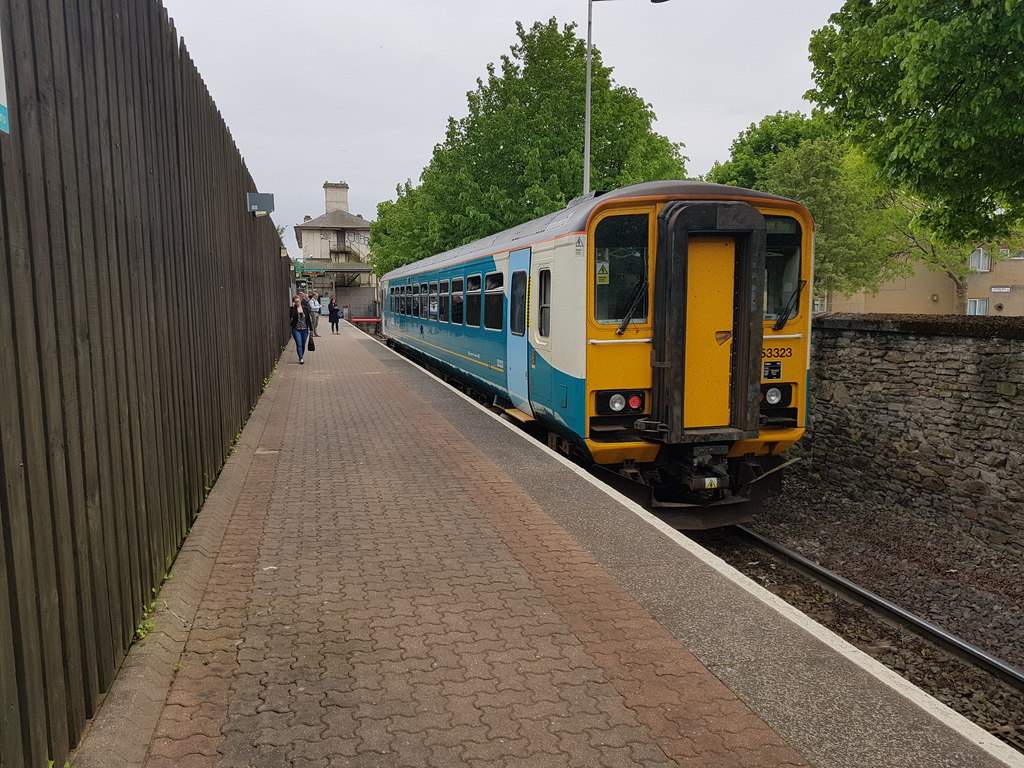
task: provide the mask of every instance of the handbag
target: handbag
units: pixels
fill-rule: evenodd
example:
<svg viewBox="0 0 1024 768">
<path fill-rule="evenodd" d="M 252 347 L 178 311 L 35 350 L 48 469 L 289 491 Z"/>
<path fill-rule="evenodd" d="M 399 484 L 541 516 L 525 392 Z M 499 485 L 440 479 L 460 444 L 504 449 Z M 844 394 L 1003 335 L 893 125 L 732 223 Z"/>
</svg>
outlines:
<svg viewBox="0 0 1024 768">
<path fill-rule="evenodd" d="M 312 334 L 308 337 L 307 350 L 311 351 L 315 351 L 316 347 Z"/>
</svg>

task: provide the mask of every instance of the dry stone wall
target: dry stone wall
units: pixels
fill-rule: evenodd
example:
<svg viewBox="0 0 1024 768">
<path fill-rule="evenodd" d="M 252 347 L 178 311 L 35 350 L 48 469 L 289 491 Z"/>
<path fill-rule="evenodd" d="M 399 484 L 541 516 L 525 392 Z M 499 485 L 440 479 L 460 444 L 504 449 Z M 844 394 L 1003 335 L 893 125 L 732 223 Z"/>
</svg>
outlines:
<svg viewBox="0 0 1024 768">
<path fill-rule="evenodd" d="M 959 526 L 976 537 L 998 547 L 1024 550 L 1024 318 L 830 314 L 814 319 L 811 394 L 811 429 L 804 447 L 813 470 L 854 498 L 897 504 L 930 517 L 941 526 Z"/>
</svg>

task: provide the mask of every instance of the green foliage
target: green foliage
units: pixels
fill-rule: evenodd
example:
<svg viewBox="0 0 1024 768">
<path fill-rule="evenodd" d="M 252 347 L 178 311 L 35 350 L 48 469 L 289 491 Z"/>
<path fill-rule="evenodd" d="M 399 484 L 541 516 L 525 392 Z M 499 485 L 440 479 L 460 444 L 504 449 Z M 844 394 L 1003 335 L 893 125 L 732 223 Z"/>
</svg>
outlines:
<svg viewBox="0 0 1024 768">
<path fill-rule="evenodd" d="M 155 624 L 152 617 L 155 613 L 157 606 L 157 601 L 155 600 L 149 604 L 143 606 L 142 615 L 140 622 L 136 629 L 134 639 L 137 641 L 144 639 L 154 628 Z"/>
<path fill-rule="evenodd" d="M 906 249 L 897 236 L 901 212 L 889 206 L 885 189 L 875 181 L 873 169 L 863 156 L 850 150 L 844 141 L 834 136 L 805 141 L 793 148 L 783 148 L 764 169 L 764 177 L 759 180 L 761 190 L 797 200 L 807 207 L 815 221 L 815 295 L 823 295 L 830 292 L 849 294 L 864 290 L 876 291 L 883 282 L 910 271 L 905 261 Z"/>
<path fill-rule="evenodd" d="M 795 148 L 805 141 L 821 138 L 830 132 L 821 118 L 811 119 L 800 113 L 781 111 L 773 115 L 768 115 L 758 123 L 753 123 L 732 142 L 730 150 L 731 159 L 723 163 L 716 163 L 707 175 L 707 181 L 758 190 L 767 168 L 781 151 Z"/>
<path fill-rule="evenodd" d="M 377 274 L 558 210 L 582 191 L 586 43 L 575 35 L 575 24 L 560 28 L 555 18 L 545 23 L 537 22 L 528 30 L 517 22 L 518 41 L 498 64 L 487 65 L 487 74 L 468 95 L 468 115 L 458 120 L 450 117 L 444 141 L 437 145 L 417 187 L 409 180 L 397 188 L 397 200 L 381 202 L 370 234 L 374 269 Z M 632 89 L 615 85 L 598 52 L 594 51 L 592 73 L 592 187 L 599 189 L 652 180 L 684 177 L 685 168 L 680 146 L 653 132 L 654 112 Z"/>
<path fill-rule="evenodd" d="M 966 242 L 1001 236 L 1024 215 L 1024 124 L 1019 115 L 1024 98 L 1024 4 L 1019 0 L 893 0 L 884 2 L 848 0 L 825 27 L 813 33 L 810 48 L 817 88 L 807 96 L 832 112 L 851 137 L 882 170 L 893 186 L 904 186 L 928 206 L 920 213 L 921 223 L 949 242 Z"/>
</svg>

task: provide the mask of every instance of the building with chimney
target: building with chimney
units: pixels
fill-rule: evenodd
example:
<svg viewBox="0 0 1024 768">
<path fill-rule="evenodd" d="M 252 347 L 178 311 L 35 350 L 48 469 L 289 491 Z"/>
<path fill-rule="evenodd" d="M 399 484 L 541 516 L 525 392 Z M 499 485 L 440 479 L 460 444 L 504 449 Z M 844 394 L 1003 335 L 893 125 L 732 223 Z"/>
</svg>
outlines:
<svg viewBox="0 0 1024 768">
<path fill-rule="evenodd" d="M 349 211 L 349 185 L 344 182 L 325 182 L 323 186 L 325 197 L 325 213 L 318 217 L 305 216 L 303 223 L 294 226 L 296 239 L 302 254 L 296 269 L 299 287 L 311 292 L 316 291 L 324 295 L 337 297 L 339 305 L 350 307 L 348 315 L 376 315 L 374 304 L 376 278 L 371 272 L 369 242 L 370 222 Z"/>
</svg>

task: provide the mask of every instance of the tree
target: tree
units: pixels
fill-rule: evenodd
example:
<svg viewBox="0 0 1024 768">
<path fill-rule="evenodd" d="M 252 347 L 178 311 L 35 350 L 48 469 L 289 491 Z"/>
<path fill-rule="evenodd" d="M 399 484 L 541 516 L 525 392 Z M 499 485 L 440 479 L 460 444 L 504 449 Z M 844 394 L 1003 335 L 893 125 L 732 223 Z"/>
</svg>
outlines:
<svg viewBox="0 0 1024 768">
<path fill-rule="evenodd" d="M 953 282 L 956 298 L 956 314 L 967 314 L 967 300 L 968 280 L 973 271 L 970 264 L 970 253 L 973 248 L 958 244 L 952 245 L 936 242 L 929 231 L 922 223 L 921 215 L 925 210 L 925 206 L 918 200 L 909 195 L 898 190 L 893 190 L 891 194 L 891 203 L 893 207 L 903 211 L 900 232 L 903 240 L 906 244 L 909 258 L 923 264 L 930 270 L 944 274 Z"/>
<path fill-rule="evenodd" d="M 807 207 L 815 222 L 815 295 L 837 292 L 849 295 L 861 291 L 877 291 L 882 283 L 911 271 L 906 263 L 907 249 L 899 237 L 902 212 L 888 205 L 887 189 L 876 181 L 873 168 L 864 156 L 850 150 L 845 141 L 835 136 L 804 141 L 795 147 L 782 149 L 766 164 L 759 182 L 761 190 L 797 200 Z"/>
<path fill-rule="evenodd" d="M 803 141 L 820 138 L 829 132 L 822 120 L 809 118 L 798 112 L 779 111 L 775 114 L 766 116 L 759 123 L 753 123 L 732 142 L 730 149 L 731 159 L 723 163 L 716 163 L 707 175 L 707 181 L 758 190 L 760 181 L 764 177 L 766 168 L 782 150 L 798 147 Z"/>
<path fill-rule="evenodd" d="M 923 264 L 930 270 L 943 274 L 953 282 L 956 299 L 956 314 L 967 314 L 969 279 L 976 272 L 971 263 L 972 253 L 979 248 L 984 248 L 992 263 L 1001 260 L 999 243 L 978 241 L 970 243 L 949 244 L 935 240 L 929 230 L 922 222 L 927 208 L 921 201 L 899 190 L 893 190 L 890 195 L 892 208 L 901 210 L 900 223 L 900 235 L 906 245 L 908 258 Z M 1001 244 L 1010 246 L 1010 250 L 1021 250 L 1021 245 L 1024 241 L 1024 232 L 1014 229 Z"/>
<path fill-rule="evenodd" d="M 1024 2 L 1016 0 L 849 0 L 827 25 L 813 34 L 810 46 L 816 88 L 806 95 L 833 114 L 895 187 L 904 186 L 929 207 L 921 212 L 921 221 L 949 243 L 981 240 L 1002 235 L 1024 216 L 1024 123 L 1019 116 L 1024 98 Z"/>
<path fill-rule="evenodd" d="M 416 187 L 409 181 L 398 188 L 398 199 L 381 203 L 370 231 L 375 270 L 379 275 L 397 266 L 461 245 L 557 210 L 581 193 L 584 137 L 585 42 L 576 37 L 574 24 L 560 28 L 554 17 L 546 23 L 536 22 L 529 31 L 517 22 L 517 42 L 498 65 L 487 65 L 487 79 L 478 79 L 476 90 L 468 94 L 468 115 L 458 120 L 450 117 L 444 141 L 437 146 Z M 652 131 L 653 109 L 631 89 L 613 84 L 609 67 L 603 66 L 599 52 L 594 52 L 592 74 L 592 176 L 594 188 L 612 188 L 632 183 L 686 176 L 681 146 Z"/>
</svg>

